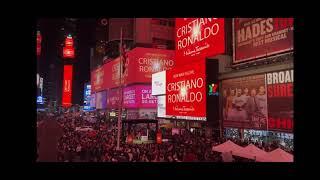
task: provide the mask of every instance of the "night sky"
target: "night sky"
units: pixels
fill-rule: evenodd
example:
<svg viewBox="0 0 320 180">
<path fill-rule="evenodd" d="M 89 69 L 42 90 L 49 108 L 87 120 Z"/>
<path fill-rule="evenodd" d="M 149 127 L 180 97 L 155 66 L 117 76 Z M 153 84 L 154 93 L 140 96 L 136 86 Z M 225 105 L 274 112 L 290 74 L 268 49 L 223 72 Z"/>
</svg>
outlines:
<svg viewBox="0 0 320 180">
<path fill-rule="evenodd" d="M 95 46 L 95 27 L 96 19 L 77 19 L 74 27 L 68 23 L 64 17 L 59 19 L 39 19 L 37 25 L 37 30 L 41 30 L 42 40 L 42 45 L 41 54 L 40 58 L 38 62 L 38 71 L 40 75 L 44 77 L 44 81 L 52 79 L 53 83 L 56 84 L 57 89 L 55 90 L 57 94 L 57 100 L 58 104 L 61 104 L 62 87 L 63 75 L 63 64 L 67 61 L 62 59 L 62 48 L 64 44 L 65 36 L 69 34 L 69 33 L 73 36 L 75 45 L 75 59 L 69 62 L 73 62 L 73 74 L 72 97 L 72 103 L 82 105 L 83 99 L 84 84 L 90 81 L 90 48 Z M 49 71 L 51 68 L 51 72 Z"/>
</svg>

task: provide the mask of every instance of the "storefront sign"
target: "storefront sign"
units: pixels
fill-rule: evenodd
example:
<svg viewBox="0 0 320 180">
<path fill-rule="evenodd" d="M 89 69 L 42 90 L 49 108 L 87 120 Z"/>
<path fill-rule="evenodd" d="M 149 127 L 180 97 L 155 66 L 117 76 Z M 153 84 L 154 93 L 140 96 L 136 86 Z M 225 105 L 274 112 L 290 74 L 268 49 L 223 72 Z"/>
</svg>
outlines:
<svg viewBox="0 0 320 180">
<path fill-rule="evenodd" d="M 225 52 L 225 41 L 224 22 L 224 18 L 176 18 L 176 31 L 175 29 L 176 37 L 175 43 L 176 55 L 176 62 L 177 66 L 183 65 L 199 60 L 204 59 L 207 57 L 216 55 L 221 54 Z"/>
<path fill-rule="evenodd" d="M 234 47 L 234 56 L 233 63 L 239 63 L 244 62 L 258 58 L 273 55 L 279 53 L 288 51 L 293 49 L 293 18 L 233 18 L 233 25 L 234 33 L 233 31 Z"/>
</svg>

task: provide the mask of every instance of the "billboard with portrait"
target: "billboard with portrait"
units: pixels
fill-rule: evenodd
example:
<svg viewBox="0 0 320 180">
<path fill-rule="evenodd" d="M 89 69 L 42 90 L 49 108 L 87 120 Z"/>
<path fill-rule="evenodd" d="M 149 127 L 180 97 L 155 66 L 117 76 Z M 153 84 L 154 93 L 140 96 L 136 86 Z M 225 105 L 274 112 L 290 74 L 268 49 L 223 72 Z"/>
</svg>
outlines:
<svg viewBox="0 0 320 180">
<path fill-rule="evenodd" d="M 286 132 L 293 132 L 293 127 L 294 123 L 293 116 L 294 112 L 293 105 L 293 92 L 294 70 L 292 69 L 270 72 L 263 74 L 248 76 L 233 79 L 223 80 L 221 85 L 222 99 L 222 113 L 223 125 L 226 127 L 243 128 L 247 129 L 266 130 Z"/>
<path fill-rule="evenodd" d="M 221 87 L 222 91 L 222 109 L 223 125 L 226 127 L 244 128 L 261 129 L 267 129 L 267 95 L 265 83 L 265 74 L 249 76 L 239 78 L 224 80 L 223 79 Z"/>
</svg>

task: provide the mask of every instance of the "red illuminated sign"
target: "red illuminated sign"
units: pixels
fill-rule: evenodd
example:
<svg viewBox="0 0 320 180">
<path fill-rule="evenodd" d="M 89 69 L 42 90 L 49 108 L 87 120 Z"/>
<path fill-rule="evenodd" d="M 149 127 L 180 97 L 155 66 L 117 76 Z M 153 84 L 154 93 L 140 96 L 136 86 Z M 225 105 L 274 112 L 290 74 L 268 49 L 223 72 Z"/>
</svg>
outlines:
<svg viewBox="0 0 320 180">
<path fill-rule="evenodd" d="M 74 42 L 73 44 L 73 38 L 70 36 L 68 36 L 65 41 L 65 46 L 68 47 L 73 47 Z"/>
<path fill-rule="evenodd" d="M 166 78 L 166 114 L 172 116 L 179 116 L 202 117 L 206 117 L 206 81 L 205 64 L 205 60 L 175 68 L 167 71 Z"/>
<path fill-rule="evenodd" d="M 37 39 L 36 37 L 37 45 L 36 47 L 37 49 L 36 48 L 37 56 L 40 56 L 41 52 L 41 45 L 42 37 L 39 30 L 38 32 L 37 30 Z"/>
<path fill-rule="evenodd" d="M 63 57 L 66 58 L 74 58 L 75 54 L 74 52 L 74 48 L 72 47 L 64 47 L 63 50 Z"/>
<path fill-rule="evenodd" d="M 73 43 L 73 39 L 70 35 L 66 38 L 65 43 L 65 47 L 63 47 L 63 58 L 74 58 L 75 56 L 75 51 L 73 46 L 74 42 Z"/>
<path fill-rule="evenodd" d="M 225 41 L 224 22 L 224 18 L 176 18 L 176 26 L 175 33 L 176 41 L 175 39 L 176 59 L 176 65 L 178 66 L 190 63 L 190 62 L 200 60 L 212 56 L 224 53 L 225 51 Z"/>
<path fill-rule="evenodd" d="M 91 77 L 92 77 L 91 82 L 91 91 L 93 92 L 100 91 L 104 89 L 104 69 L 105 68 L 101 67 L 97 69 L 92 72 Z"/>
<path fill-rule="evenodd" d="M 71 65 L 64 65 L 64 76 L 63 83 L 62 100 L 62 106 L 66 107 L 70 107 L 71 105 L 72 86 L 72 74 L 73 66 Z"/>
<path fill-rule="evenodd" d="M 125 84 L 142 83 L 151 83 L 151 78 L 152 74 L 158 72 L 169 69 L 173 68 L 175 65 L 174 54 L 174 50 L 167 50 L 147 48 L 136 48 L 128 52 L 128 68 L 125 73 L 121 75 L 122 82 Z M 103 66 L 104 70 L 105 77 L 111 77 L 111 79 L 105 80 L 104 84 L 104 88 L 112 88 L 120 86 L 120 68 L 119 70 L 120 62 L 120 58 L 118 58 L 108 63 Z"/>
</svg>

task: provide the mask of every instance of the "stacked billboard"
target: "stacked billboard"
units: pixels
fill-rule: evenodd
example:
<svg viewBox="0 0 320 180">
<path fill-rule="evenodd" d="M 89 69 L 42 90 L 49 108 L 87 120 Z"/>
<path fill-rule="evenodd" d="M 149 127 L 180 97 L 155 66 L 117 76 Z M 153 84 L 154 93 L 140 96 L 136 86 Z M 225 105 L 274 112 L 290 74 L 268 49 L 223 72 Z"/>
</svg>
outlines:
<svg viewBox="0 0 320 180">
<path fill-rule="evenodd" d="M 293 69 L 285 70 L 263 74 L 255 75 L 232 79 L 222 81 L 222 116 L 225 127 L 231 127 L 251 129 L 268 130 L 291 132 L 293 131 Z"/>
</svg>

